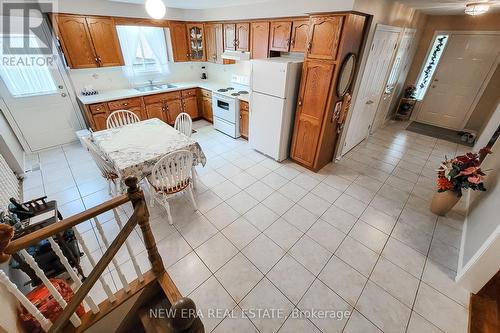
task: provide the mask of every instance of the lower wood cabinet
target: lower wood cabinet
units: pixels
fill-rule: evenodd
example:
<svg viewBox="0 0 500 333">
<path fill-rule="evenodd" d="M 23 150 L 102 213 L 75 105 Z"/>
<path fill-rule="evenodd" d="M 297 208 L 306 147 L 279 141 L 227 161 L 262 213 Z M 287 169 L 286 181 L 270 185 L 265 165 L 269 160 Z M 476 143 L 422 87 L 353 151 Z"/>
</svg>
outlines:
<svg viewBox="0 0 500 333">
<path fill-rule="evenodd" d="M 198 106 L 197 97 L 196 96 L 192 97 L 182 98 L 182 104 L 183 112 L 187 113 L 193 119 L 197 118 L 199 117 L 198 110 Z"/>
<path fill-rule="evenodd" d="M 201 113 L 203 118 L 213 123 L 212 99 L 212 95 L 211 91 L 203 89 L 201 91 L 201 104 L 200 102 L 201 108 Z"/>
<path fill-rule="evenodd" d="M 249 105 L 248 103 L 244 101 L 240 101 L 240 134 L 243 138 L 248 139 L 249 129 Z"/>
<path fill-rule="evenodd" d="M 175 100 L 167 101 L 166 100 L 165 105 L 168 119 L 167 123 L 173 125 L 178 115 L 183 112 L 182 103 L 180 99 Z"/>
</svg>

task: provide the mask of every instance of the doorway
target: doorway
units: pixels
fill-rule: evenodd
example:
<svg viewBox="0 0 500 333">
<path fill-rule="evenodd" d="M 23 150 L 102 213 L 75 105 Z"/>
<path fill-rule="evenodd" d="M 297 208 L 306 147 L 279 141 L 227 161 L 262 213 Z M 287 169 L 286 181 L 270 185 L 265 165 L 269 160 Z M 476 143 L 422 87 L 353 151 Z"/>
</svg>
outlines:
<svg viewBox="0 0 500 333">
<path fill-rule="evenodd" d="M 458 32 L 446 33 L 440 32 L 435 34 L 435 42 L 441 38 L 447 38 L 442 54 L 436 62 L 436 68 L 429 74 L 428 68 L 425 64 L 418 82 L 419 95 L 422 100 L 416 119 L 419 122 L 455 130 L 463 130 L 480 97 L 483 90 L 500 60 L 500 32 Z M 429 52 L 428 59 L 434 55 L 434 42 Z"/>
<path fill-rule="evenodd" d="M 3 111 L 7 119 L 26 151 L 34 152 L 68 143 L 76 140 L 75 131 L 82 128 L 76 109 L 58 63 L 59 59 L 57 55 L 53 57 L 42 53 L 29 54 L 29 57 L 15 53 L 9 54 L 7 50 L 2 47 L 2 56 L 13 59 L 15 64 L 1 62 L 0 67 L 0 94 L 7 108 Z M 30 49 L 43 47 L 52 43 L 52 36 L 45 21 L 43 35 L 10 34 L 7 38 L 1 40 L 6 43 L 23 45 L 24 41 L 29 40 Z M 11 20 L 24 19 L 11 17 Z"/>
<path fill-rule="evenodd" d="M 352 110 L 342 154 L 346 153 L 362 141 L 368 136 L 387 80 L 401 30 L 399 27 L 388 26 L 379 24 L 376 28 L 369 54 L 361 80 L 361 84 Z"/>
<path fill-rule="evenodd" d="M 376 115 L 371 131 L 372 133 L 378 128 L 384 125 L 387 120 L 394 103 L 395 97 L 397 97 L 401 91 L 404 82 L 399 82 L 400 78 L 406 78 L 413 56 L 415 48 L 414 38 L 416 33 L 416 29 L 405 28 L 402 34 L 392 66 Z"/>
</svg>

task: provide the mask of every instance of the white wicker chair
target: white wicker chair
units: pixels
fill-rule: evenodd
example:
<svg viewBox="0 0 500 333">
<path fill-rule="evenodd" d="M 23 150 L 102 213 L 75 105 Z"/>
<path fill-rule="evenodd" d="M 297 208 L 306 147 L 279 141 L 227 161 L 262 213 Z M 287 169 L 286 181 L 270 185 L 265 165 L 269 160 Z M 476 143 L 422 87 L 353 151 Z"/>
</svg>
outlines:
<svg viewBox="0 0 500 333">
<path fill-rule="evenodd" d="M 189 137 L 191 137 L 192 133 L 192 120 L 189 114 L 182 112 L 184 113 L 181 113 L 177 116 L 175 121 L 174 128 L 185 135 Z"/>
<path fill-rule="evenodd" d="M 83 137 L 82 140 L 86 148 L 95 162 L 101 173 L 108 183 L 108 191 L 109 195 L 113 195 L 112 187 L 112 183 L 114 187 L 114 193 L 117 194 L 120 192 L 121 181 L 119 176 L 113 166 L 102 154 L 99 150 L 97 146 L 93 143 L 89 137 Z"/>
<path fill-rule="evenodd" d="M 134 113 L 130 111 L 126 110 L 118 110 L 113 112 L 108 116 L 106 121 L 106 125 L 108 129 L 113 128 L 117 128 L 122 127 L 129 124 L 135 123 L 140 121 L 139 117 Z"/>
<path fill-rule="evenodd" d="M 195 210 L 198 210 L 194 197 L 191 186 L 192 177 L 191 172 L 193 157 L 191 152 L 187 150 L 181 150 L 167 154 L 161 158 L 154 166 L 151 174 L 147 178 L 150 188 L 151 199 L 150 200 L 151 206 L 154 206 L 154 202 L 158 201 L 167 211 L 169 222 L 172 226 L 173 222 L 170 210 L 169 200 L 179 194 L 186 192 L 188 193 Z"/>
</svg>

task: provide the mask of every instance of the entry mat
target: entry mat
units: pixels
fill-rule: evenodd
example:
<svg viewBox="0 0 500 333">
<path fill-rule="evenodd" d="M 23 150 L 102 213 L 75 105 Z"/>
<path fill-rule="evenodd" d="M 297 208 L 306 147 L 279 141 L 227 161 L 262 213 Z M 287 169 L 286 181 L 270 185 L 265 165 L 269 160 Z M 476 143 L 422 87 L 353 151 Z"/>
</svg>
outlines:
<svg viewBox="0 0 500 333">
<path fill-rule="evenodd" d="M 432 137 L 467 146 L 472 147 L 474 144 L 475 138 L 470 134 L 466 132 L 447 129 L 431 125 L 421 123 L 413 121 L 407 126 L 406 130 L 420 134 L 425 135 Z"/>
</svg>

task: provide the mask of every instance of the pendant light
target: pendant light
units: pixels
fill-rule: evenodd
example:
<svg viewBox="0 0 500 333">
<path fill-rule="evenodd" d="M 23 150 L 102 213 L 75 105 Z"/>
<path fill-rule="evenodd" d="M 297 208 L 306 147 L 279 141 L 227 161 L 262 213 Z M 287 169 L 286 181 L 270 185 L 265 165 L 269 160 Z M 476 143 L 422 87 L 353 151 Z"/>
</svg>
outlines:
<svg viewBox="0 0 500 333">
<path fill-rule="evenodd" d="M 487 1 L 476 1 L 467 3 L 466 2 L 465 13 L 466 14 L 474 16 L 483 14 L 487 12 L 490 8 L 490 3 Z"/>
<path fill-rule="evenodd" d="M 145 5 L 146 11 L 151 18 L 156 19 L 163 19 L 166 13 L 166 7 L 162 0 L 146 0 Z"/>
</svg>

